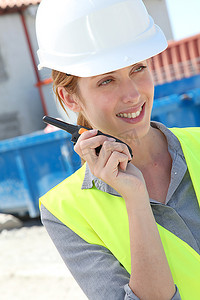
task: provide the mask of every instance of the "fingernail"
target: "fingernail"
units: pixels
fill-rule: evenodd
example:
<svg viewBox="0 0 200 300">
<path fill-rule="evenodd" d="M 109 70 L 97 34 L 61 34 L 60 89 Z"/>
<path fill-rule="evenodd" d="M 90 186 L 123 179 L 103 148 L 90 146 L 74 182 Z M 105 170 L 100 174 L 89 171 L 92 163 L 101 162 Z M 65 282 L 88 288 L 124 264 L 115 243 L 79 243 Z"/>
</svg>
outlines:
<svg viewBox="0 0 200 300">
<path fill-rule="evenodd" d="M 92 129 L 88 131 L 93 134 L 98 132 L 98 130 L 96 129 Z"/>
<path fill-rule="evenodd" d="M 109 136 L 108 140 L 110 141 L 114 141 L 113 142 L 117 140 L 114 138 L 110 138 Z"/>
</svg>

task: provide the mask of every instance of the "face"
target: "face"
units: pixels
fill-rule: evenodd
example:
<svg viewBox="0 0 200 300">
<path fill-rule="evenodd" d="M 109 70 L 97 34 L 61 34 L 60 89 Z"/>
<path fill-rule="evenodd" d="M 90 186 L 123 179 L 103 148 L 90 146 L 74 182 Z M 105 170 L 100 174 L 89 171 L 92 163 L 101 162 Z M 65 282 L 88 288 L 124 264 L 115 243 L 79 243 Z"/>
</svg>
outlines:
<svg viewBox="0 0 200 300">
<path fill-rule="evenodd" d="M 79 79 L 80 102 L 81 110 L 84 115 L 90 122 L 93 128 L 96 128 L 105 133 L 112 135 L 121 139 L 128 143 L 130 139 L 136 139 L 141 138 L 147 134 L 150 127 L 150 119 L 153 101 L 154 91 L 154 86 L 146 60 L 134 65 L 109 73 L 103 74 L 98 76 L 83 78 Z"/>
</svg>

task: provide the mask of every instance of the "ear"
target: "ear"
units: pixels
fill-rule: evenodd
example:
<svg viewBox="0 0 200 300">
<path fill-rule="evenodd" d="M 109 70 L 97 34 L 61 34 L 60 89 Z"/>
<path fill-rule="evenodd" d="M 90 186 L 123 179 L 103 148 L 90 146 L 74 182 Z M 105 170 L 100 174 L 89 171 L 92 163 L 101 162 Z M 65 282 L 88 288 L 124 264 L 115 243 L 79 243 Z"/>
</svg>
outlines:
<svg viewBox="0 0 200 300">
<path fill-rule="evenodd" d="M 71 110 L 75 112 L 77 112 L 81 111 L 81 108 L 80 103 L 75 95 L 72 95 L 68 93 L 64 87 L 58 87 L 58 93 L 60 97 L 63 101 L 66 106 Z"/>
</svg>

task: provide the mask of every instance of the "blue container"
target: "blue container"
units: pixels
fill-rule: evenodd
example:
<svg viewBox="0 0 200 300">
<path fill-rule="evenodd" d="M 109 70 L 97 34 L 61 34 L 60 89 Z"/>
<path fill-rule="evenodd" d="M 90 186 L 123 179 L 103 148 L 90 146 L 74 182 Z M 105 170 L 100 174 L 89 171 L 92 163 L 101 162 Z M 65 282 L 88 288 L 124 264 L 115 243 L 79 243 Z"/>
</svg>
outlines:
<svg viewBox="0 0 200 300">
<path fill-rule="evenodd" d="M 71 135 L 64 131 L 60 130 L 46 134 L 42 132 L 38 132 L 31 134 L 6 140 L 0 142 L 0 212 L 6 213 L 10 213 L 18 215 L 24 215 L 28 213 L 30 217 L 35 217 L 39 216 L 38 198 L 59 183 L 78 169 L 81 164 L 79 156 L 74 152 L 71 140 Z"/>
<path fill-rule="evenodd" d="M 154 102 L 151 119 L 160 122 L 164 124 L 168 127 L 200 127 L 200 89 L 196 88 L 185 93 L 179 94 L 173 94 L 169 96 L 153 100 Z"/>
<path fill-rule="evenodd" d="M 200 74 L 186 78 L 183 78 L 180 80 L 175 81 L 167 83 L 160 85 L 155 86 L 155 92 L 154 97 L 155 99 L 160 98 L 161 98 L 175 94 L 179 94 L 180 95 L 186 93 L 190 90 L 193 90 L 200 87 Z"/>
</svg>

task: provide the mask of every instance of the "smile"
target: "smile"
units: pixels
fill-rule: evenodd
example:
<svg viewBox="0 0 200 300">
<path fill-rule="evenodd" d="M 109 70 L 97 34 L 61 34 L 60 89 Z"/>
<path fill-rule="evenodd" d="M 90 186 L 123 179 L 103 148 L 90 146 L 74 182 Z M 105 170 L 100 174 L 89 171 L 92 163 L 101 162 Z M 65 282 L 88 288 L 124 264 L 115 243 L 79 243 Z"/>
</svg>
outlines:
<svg viewBox="0 0 200 300">
<path fill-rule="evenodd" d="M 140 107 L 140 109 L 134 113 L 120 113 L 116 115 L 119 117 L 133 119 L 139 116 L 142 110 L 142 107 Z"/>
</svg>

